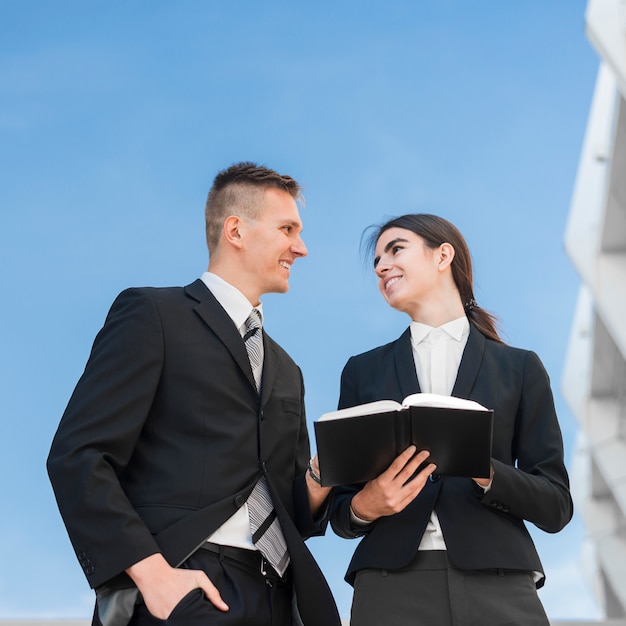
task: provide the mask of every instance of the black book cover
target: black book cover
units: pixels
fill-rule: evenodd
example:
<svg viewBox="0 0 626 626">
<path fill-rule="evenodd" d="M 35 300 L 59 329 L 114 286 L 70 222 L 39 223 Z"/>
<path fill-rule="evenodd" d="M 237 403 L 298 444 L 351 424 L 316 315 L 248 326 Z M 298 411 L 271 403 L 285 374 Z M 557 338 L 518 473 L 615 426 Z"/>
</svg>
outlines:
<svg viewBox="0 0 626 626">
<path fill-rule="evenodd" d="M 314 425 L 322 485 L 327 486 L 365 482 L 374 478 L 387 469 L 393 460 L 412 443 L 419 450 L 430 450 L 429 461 L 437 465 L 436 474 L 481 478 L 490 476 L 493 411 L 435 406 L 403 406 L 396 403 L 399 409 L 335 419 L 323 419 L 316 421 Z"/>
</svg>

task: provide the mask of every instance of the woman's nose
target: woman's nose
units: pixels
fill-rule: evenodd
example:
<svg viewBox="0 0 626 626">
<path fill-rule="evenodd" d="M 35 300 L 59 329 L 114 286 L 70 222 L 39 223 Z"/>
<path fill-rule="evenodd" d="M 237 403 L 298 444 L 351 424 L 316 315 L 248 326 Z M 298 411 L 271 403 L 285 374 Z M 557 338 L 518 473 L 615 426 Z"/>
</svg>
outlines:
<svg viewBox="0 0 626 626">
<path fill-rule="evenodd" d="M 379 262 L 375 268 L 375 272 L 378 277 L 382 277 L 389 269 L 389 266 L 381 262 Z"/>
</svg>

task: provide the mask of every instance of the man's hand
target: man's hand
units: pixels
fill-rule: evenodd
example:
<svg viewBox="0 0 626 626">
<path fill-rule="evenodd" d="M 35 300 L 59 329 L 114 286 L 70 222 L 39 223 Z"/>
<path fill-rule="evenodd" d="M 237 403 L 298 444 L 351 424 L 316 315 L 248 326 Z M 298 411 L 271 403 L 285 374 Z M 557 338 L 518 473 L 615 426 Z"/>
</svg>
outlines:
<svg viewBox="0 0 626 626">
<path fill-rule="evenodd" d="M 414 479 L 407 482 L 429 455 L 429 451 L 421 451 L 415 455 L 416 447 L 411 446 L 396 458 L 386 471 L 366 484 L 363 489 L 354 496 L 351 502 L 352 511 L 358 518 L 368 522 L 374 521 L 380 517 L 391 515 L 402 511 L 422 490 L 428 478 L 437 467 L 431 463 L 421 470 Z"/>
<path fill-rule="evenodd" d="M 474 482 L 475 482 L 485 490 L 489 489 L 491 486 L 494 474 L 494 467 L 492 462 L 490 468 L 490 478 L 473 478 Z"/>
<path fill-rule="evenodd" d="M 305 477 L 311 513 L 314 516 L 326 499 L 332 488 L 330 487 L 322 487 L 310 474 L 308 470 L 307 471 Z M 317 476 L 320 476 L 320 472 L 317 454 L 310 461 L 313 470 Z"/>
<path fill-rule="evenodd" d="M 223 611 L 228 611 L 229 607 L 222 599 L 219 592 L 204 572 L 197 570 L 178 569 L 170 566 L 161 553 L 156 553 L 130 566 L 126 571 L 135 583 L 141 593 L 147 609 L 155 617 L 162 620 L 167 619 L 177 604 L 192 590 L 198 588 L 203 590 L 208 600 L 219 609 Z"/>
</svg>

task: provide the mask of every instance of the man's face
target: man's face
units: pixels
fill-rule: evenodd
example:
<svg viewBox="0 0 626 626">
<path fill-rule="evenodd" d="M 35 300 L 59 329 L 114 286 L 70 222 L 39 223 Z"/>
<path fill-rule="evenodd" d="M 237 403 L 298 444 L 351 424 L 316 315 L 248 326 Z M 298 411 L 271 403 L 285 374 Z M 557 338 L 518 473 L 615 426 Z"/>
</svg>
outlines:
<svg viewBox="0 0 626 626">
<path fill-rule="evenodd" d="M 288 291 L 291 268 L 296 258 L 306 256 L 308 252 L 301 237 L 302 226 L 296 202 L 288 192 L 277 189 L 264 190 L 262 203 L 258 218 L 253 220 L 243 219 L 242 234 L 245 239 L 244 249 L 246 270 L 250 277 L 249 294 L 258 299 L 264 293 L 283 293 Z"/>
</svg>

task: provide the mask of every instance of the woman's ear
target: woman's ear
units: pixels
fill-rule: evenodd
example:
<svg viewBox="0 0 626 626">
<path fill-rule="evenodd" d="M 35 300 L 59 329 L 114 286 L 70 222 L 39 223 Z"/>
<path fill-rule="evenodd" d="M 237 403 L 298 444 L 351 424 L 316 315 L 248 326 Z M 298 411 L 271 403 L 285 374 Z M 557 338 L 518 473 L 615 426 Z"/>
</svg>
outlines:
<svg viewBox="0 0 626 626">
<path fill-rule="evenodd" d="M 453 246 L 448 243 L 443 243 L 439 248 L 438 252 L 439 256 L 438 260 L 439 264 L 438 268 L 441 272 L 446 269 L 450 266 L 455 255 L 455 251 Z"/>
</svg>

